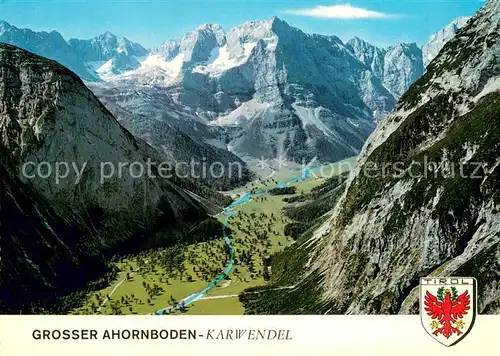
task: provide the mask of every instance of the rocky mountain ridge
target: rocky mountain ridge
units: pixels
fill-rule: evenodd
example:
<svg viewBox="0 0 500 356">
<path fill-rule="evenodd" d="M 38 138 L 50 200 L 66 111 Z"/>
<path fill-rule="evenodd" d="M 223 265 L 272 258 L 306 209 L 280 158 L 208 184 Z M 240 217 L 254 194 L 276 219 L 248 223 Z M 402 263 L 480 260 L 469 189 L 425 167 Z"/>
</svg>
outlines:
<svg viewBox="0 0 500 356">
<path fill-rule="evenodd" d="M 379 78 L 387 89 L 398 99 L 409 87 L 414 82 L 423 74 L 424 70 L 422 59 L 422 50 L 414 43 L 409 44 L 401 43 L 386 49 L 376 47 L 356 37 L 347 42 L 347 46 L 356 57 L 367 66 L 371 68 L 372 72 Z"/>
<path fill-rule="evenodd" d="M 330 219 L 317 233 L 316 238 L 323 236 L 315 265 L 323 274 L 322 299 L 332 313 L 371 314 L 418 313 L 418 286 L 420 277 L 460 275 L 476 277 L 479 284 L 479 313 L 499 313 L 498 291 L 500 278 L 498 266 L 500 249 L 499 200 L 499 158 L 500 69 L 499 65 L 500 41 L 500 1 L 490 0 L 457 34 L 431 63 L 426 72 L 402 97 L 395 110 L 371 135 L 358 159 L 356 168 L 347 181 L 347 187 Z M 380 168 L 384 165 L 389 168 L 385 175 L 369 176 L 366 170 L 374 166 Z"/>
<path fill-rule="evenodd" d="M 427 67 L 430 63 L 438 54 L 447 42 L 451 40 L 461 28 L 465 26 L 470 18 L 468 17 L 459 17 L 453 21 L 447 26 L 443 29 L 439 31 L 431 36 L 426 44 L 422 47 L 424 66 Z"/>
</svg>

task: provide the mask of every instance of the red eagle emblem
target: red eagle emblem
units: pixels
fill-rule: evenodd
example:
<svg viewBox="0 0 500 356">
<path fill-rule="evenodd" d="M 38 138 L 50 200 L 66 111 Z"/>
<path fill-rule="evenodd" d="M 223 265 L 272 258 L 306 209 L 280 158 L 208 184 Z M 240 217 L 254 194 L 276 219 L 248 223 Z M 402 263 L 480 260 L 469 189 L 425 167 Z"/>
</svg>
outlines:
<svg viewBox="0 0 500 356">
<path fill-rule="evenodd" d="M 432 319 L 431 327 L 435 331 L 431 332 L 436 336 L 441 334 L 448 339 L 454 334 L 459 335 L 463 333 L 461 330 L 465 325 L 463 318 L 468 312 L 470 308 L 470 296 L 467 290 L 459 296 L 456 287 L 451 287 L 451 289 L 445 289 L 442 286 L 438 291 L 436 296 L 427 291 L 425 295 L 425 299 L 424 303 L 426 312 Z"/>
</svg>

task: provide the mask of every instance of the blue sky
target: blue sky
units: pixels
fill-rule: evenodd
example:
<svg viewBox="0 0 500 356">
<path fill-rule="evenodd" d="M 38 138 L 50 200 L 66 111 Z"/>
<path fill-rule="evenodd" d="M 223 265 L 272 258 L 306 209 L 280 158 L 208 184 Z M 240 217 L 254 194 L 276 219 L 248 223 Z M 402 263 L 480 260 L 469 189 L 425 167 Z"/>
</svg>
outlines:
<svg viewBox="0 0 500 356">
<path fill-rule="evenodd" d="M 108 30 L 116 34 L 138 42 L 147 47 L 157 46 L 168 39 L 180 38 L 185 33 L 204 23 L 217 23 L 228 29 L 245 21 L 250 20 L 266 19 L 272 16 L 277 16 L 305 32 L 337 35 L 344 40 L 357 36 L 377 45 L 386 46 L 399 42 L 416 42 L 421 46 L 429 36 L 459 16 L 470 16 L 485 3 L 480 0 L 362 0 L 358 1 L 284 0 L 275 1 L 259 0 L 114 0 L 0 0 L 0 18 L 18 27 L 28 27 L 35 30 L 57 30 L 67 39 L 74 37 L 84 39 L 93 37 Z"/>
</svg>

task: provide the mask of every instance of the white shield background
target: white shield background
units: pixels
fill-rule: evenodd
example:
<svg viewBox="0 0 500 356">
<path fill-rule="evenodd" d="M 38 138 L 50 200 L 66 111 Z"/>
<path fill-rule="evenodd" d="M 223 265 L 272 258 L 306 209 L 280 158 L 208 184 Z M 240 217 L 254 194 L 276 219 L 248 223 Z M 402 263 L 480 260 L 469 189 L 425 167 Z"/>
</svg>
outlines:
<svg viewBox="0 0 500 356">
<path fill-rule="evenodd" d="M 445 346 L 452 346 L 461 340 L 469 333 L 473 326 L 476 317 L 477 301 L 477 283 L 475 279 L 470 277 L 428 277 L 420 279 L 420 315 L 423 327 L 430 336 Z M 433 335 L 434 331 L 431 326 L 433 319 L 425 312 L 424 297 L 427 291 L 436 296 L 440 287 L 451 288 L 452 286 L 456 288 L 459 296 L 467 290 L 469 291 L 470 299 L 470 308 L 466 315 L 461 319 L 465 324 L 461 335 L 452 334 L 448 339 L 441 334 Z M 439 327 L 443 326 L 440 323 Z"/>
</svg>

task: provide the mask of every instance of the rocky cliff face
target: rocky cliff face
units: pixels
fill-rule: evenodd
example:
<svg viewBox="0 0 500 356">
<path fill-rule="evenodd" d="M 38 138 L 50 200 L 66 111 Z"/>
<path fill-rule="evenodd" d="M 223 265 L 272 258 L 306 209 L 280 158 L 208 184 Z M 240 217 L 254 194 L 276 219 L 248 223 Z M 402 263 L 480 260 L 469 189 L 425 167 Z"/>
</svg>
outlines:
<svg viewBox="0 0 500 356">
<path fill-rule="evenodd" d="M 186 189 L 195 186 L 175 178 L 168 180 L 141 173 L 141 167 L 147 167 L 147 161 L 162 163 L 160 156 L 150 146 L 136 139 L 122 127 L 77 76 L 59 64 L 10 45 L 0 44 L 0 142 L 2 178 L 1 223 L 2 256 L 0 274 L 0 290 L 2 303 L 15 310 L 29 310 L 29 302 L 39 298 L 52 297 L 77 285 L 87 278 L 95 277 L 97 266 L 91 266 L 103 252 L 125 243 L 138 234 L 157 229 L 172 229 L 180 224 L 205 218 L 204 200 Z M 54 175 L 57 164 L 65 164 L 69 168 L 58 181 Z M 120 163 L 132 168 L 119 170 Z M 109 179 L 102 180 L 102 171 Z M 50 166 L 53 175 L 47 174 Z M 83 269 L 76 274 L 76 268 Z"/>
<path fill-rule="evenodd" d="M 379 48 L 357 37 L 355 37 L 348 41 L 346 45 L 349 50 L 363 63 L 367 66 L 370 67 L 375 76 L 383 80 L 384 74 L 384 66 L 385 56 L 388 50 Z"/>
<path fill-rule="evenodd" d="M 52 297 L 59 292 L 61 296 L 78 287 L 83 287 L 88 279 L 96 278 L 106 271 L 105 264 L 99 254 L 92 255 L 79 253 L 79 245 L 85 235 L 93 234 L 84 227 L 69 223 L 52 209 L 51 204 L 27 185 L 22 183 L 15 173 L 16 169 L 9 160 L 10 153 L 0 143 L 0 240 L 2 248 L 0 252 L 0 313 L 30 312 L 34 302 Z M 83 274 L 76 271 L 79 267 L 87 269 Z"/>
<path fill-rule="evenodd" d="M 185 173 L 201 184 L 207 184 L 215 190 L 226 190 L 242 185 L 251 179 L 252 175 L 243 161 L 228 150 L 227 141 L 224 133 L 213 127 L 209 126 L 197 116 L 194 110 L 181 107 L 173 101 L 167 89 L 162 87 L 143 87 L 129 86 L 127 90 L 110 85 L 91 85 L 90 87 L 123 126 L 127 127 L 135 136 L 142 138 L 152 146 L 157 148 L 163 159 L 174 164 L 188 164 L 195 169 Z M 210 167 L 214 167 L 214 174 L 210 173 Z"/>
<path fill-rule="evenodd" d="M 427 67 L 430 63 L 438 54 L 447 42 L 451 40 L 462 27 L 464 27 L 469 19 L 468 17 L 459 17 L 452 22 L 443 29 L 434 34 L 430 37 L 428 42 L 422 47 L 424 66 Z"/>
<path fill-rule="evenodd" d="M 333 213 L 333 217 L 323 228 L 324 235 L 315 265 L 322 273 L 322 298 L 330 313 L 362 314 L 367 313 L 418 313 L 418 285 L 420 277 L 460 275 L 477 277 L 479 284 L 479 313 L 498 313 L 500 309 L 499 291 L 500 277 L 498 266 L 500 250 L 500 181 L 499 177 L 500 128 L 498 120 L 500 113 L 500 1 L 490 0 L 444 48 L 427 69 L 426 74 L 403 95 L 394 112 L 382 122 L 366 143 L 358 159 L 357 167 L 347 182 L 347 189 Z"/>
</svg>

